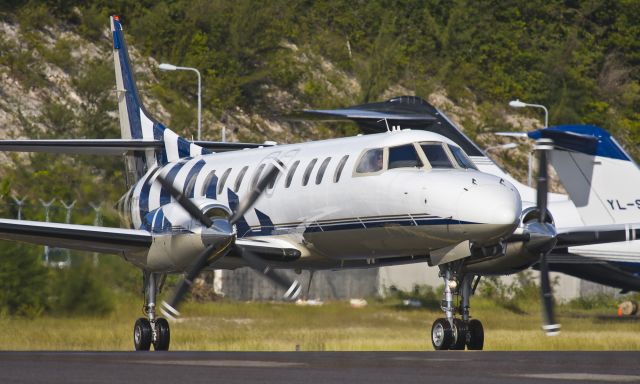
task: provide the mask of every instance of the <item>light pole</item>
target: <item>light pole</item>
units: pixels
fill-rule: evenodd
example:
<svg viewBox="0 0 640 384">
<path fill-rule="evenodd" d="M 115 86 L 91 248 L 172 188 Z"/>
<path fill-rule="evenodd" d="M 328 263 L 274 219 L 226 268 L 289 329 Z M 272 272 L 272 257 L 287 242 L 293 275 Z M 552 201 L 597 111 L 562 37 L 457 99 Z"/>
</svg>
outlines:
<svg viewBox="0 0 640 384">
<path fill-rule="evenodd" d="M 197 140 L 200 141 L 201 139 L 201 75 L 199 71 L 195 68 L 189 67 L 181 67 L 166 63 L 159 64 L 159 69 L 167 71 L 184 70 L 192 71 L 196 73 L 198 78 L 198 123 Z"/>
<path fill-rule="evenodd" d="M 531 107 L 540 108 L 544 110 L 545 114 L 545 123 L 544 128 L 548 128 L 548 111 L 546 107 L 542 105 L 538 104 L 533 104 L 525 103 L 521 101 L 518 99 L 509 102 L 509 106 L 516 108 Z"/>
<path fill-rule="evenodd" d="M 531 107 L 540 108 L 544 110 L 545 114 L 545 123 L 544 128 L 548 128 L 548 110 L 545 106 L 538 104 L 533 104 L 525 103 L 517 99 L 509 102 L 509 106 L 516 108 Z M 528 185 L 531 186 L 532 184 L 532 155 L 533 154 L 529 153 L 528 162 Z"/>
</svg>

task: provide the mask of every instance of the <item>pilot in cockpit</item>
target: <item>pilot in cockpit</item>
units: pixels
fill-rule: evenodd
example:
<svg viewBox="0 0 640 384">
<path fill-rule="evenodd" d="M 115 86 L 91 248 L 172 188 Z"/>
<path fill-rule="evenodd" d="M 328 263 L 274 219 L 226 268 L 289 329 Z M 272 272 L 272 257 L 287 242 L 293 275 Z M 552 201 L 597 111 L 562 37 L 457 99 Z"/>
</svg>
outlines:
<svg viewBox="0 0 640 384">
<path fill-rule="evenodd" d="M 356 172 L 361 173 L 366 173 L 377 172 L 383 169 L 383 148 L 369 150 L 365 153 L 358 166 Z"/>
</svg>

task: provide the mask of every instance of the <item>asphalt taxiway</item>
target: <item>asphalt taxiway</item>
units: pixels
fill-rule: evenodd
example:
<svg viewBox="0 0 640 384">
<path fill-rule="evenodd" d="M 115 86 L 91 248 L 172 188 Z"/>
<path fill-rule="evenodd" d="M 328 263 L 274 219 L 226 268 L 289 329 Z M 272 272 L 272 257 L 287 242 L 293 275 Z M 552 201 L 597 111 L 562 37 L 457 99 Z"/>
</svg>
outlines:
<svg viewBox="0 0 640 384">
<path fill-rule="evenodd" d="M 305 383 L 339 383 L 362 382 L 369 384 L 380 383 L 475 383 L 640 383 L 640 352 L 470 352 L 449 351 L 445 352 L 160 352 L 0 352 L 0 383 L 137 383 L 282 383 L 286 382 Z"/>
</svg>

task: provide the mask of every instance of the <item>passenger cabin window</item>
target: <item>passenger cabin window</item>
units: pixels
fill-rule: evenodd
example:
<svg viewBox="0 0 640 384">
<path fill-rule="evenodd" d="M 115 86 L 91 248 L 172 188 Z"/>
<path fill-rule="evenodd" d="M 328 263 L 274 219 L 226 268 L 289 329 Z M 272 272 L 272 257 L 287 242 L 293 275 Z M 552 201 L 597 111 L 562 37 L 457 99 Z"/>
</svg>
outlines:
<svg viewBox="0 0 640 384">
<path fill-rule="evenodd" d="M 217 192 L 219 196 L 222 192 L 227 179 L 232 169 L 230 168 L 228 168 L 224 173 L 221 178 L 218 186 L 218 190 Z"/>
<path fill-rule="evenodd" d="M 303 176 L 302 185 L 302 186 L 306 186 L 308 183 L 310 176 L 311 173 L 317 161 L 317 158 L 316 158 L 312 160 L 307 167 Z"/>
<path fill-rule="evenodd" d="M 243 167 L 236 178 L 235 184 L 234 187 L 234 191 L 237 193 L 239 190 L 240 189 L 243 178 L 248 168 L 248 166 L 244 166 L 246 167 Z"/>
<path fill-rule="evenodd" d="M 333 180 L 335 184 L 336 183 L 339 181 L 342 172 L 347 161 L 349 157 L 349 155 L 344 155 L 346 156 L 342 157 L 336 169 Z"/>
<path fill-rule="evenodd" d="M 418 154 L 413 144 L 405 145 L 394 147 L 389 148 L 389 162 L 388 169 L 399 168 L 403 168 L 422 167 L 423 165 L 422 161 L 419 159 Z"/>
<path fill-rule="evenodd" d="M 281 161 L 278 160 L 277 162 L 279 166 L 280 167 L 276 167 L 276 166 L 272 164 L 268 169 L 270 170 L 272 169 L 271 167 L 275 167 L 277 170 L 276 176 L 272 178 L 270 182 L 269 181 L 268 189 L 273 189 L 277 180 L 280 176 L 281 169 L 285 166 L 284 165 Z"/>
<path fill-rule="evenodd" d="M 218 179 L 215 170 L 212 170 L 206 177 L 202 187 L 201 195 L 210 198 L 215 199 L 217 195 L 216 194 L 216 190 Z"/>
<path fill-rule="evenodd" d="M 477 170 L 477 168 L 471 160 L 464 152 L 461 148 L 452 145 L 448 145 L 449 148 L 457 162 L 460 167 L 467 169 L 473 169 Z"/>
<path fill-rule="evenodd" d="M 381 171 L 383 168 L 383 148 L 377 148 L 366 151 L 360 160 L 356 168 L 356 173 L 369 173 Z"/>
<path fill-rule="evenodd" d="M 442 144 L 438 143 L 422 143 L 421 146 L 429 162 L 433 168 L 453 168 L 453 165 Z"/>
<path fill-rule="evenodd" d="M 194 197 L 194 189 L 197 178 L 197 173 L 192 173 L 194 174 L 190 175 L 188 180 L 186 183 L 183 194 L 188 197 Z"/>
<path fill-rule="evenodd" d="M 322 163 L 320 167 L 316 176 L 316 183 L 317 185 L 321 183 L 322 181 L 323 176 L 329 163 L 331 159 L 331 157 L 327 157 Z"/>
<path fill-rule="evenodd" d="M 260 165 L 256 171 L 252 180 L 251 186 L 253 190 L 254 189 L 260 180 L 261 174 L 266 164 L 265 165 L 264 163 Z"/>
<path fill-rule="evenodd" d="M 285 188 L 289 188 L 295 172 L 300 162 L 299 160 L 298 160 L 294 162 L 290 168 L 286 178 L 285 187 Z"/>
</svg>

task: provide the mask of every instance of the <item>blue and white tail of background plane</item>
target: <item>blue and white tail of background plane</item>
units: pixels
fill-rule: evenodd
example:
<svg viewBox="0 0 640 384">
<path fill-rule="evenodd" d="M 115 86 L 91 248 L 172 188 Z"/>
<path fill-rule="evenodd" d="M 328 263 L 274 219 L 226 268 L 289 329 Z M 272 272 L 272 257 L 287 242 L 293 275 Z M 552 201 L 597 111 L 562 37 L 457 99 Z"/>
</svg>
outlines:
<svg viewBox="0 0 640 384">
<path fill-rule="evenodd" d="M 640 222 L 640 170 L 634 161 L 608 132 L 601 128 L 591 125 L 562 125 L 531 132 L 527 134 L 531 139 L 548 138 L 553 140 L 555 147 L 551 161 L 562 183 L 576 207 L 585 225 L 621 224 Z"/>
</svg>

